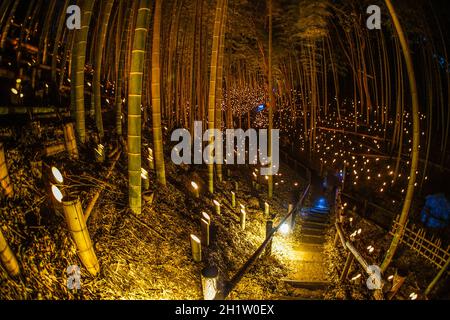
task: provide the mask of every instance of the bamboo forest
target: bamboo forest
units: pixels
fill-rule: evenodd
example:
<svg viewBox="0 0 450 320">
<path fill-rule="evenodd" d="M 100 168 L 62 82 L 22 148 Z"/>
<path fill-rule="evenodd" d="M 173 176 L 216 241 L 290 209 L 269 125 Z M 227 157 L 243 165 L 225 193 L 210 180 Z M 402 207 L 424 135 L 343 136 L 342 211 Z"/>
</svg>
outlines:
<svg viewBox="0 0 450 320">
<path fill-rule="evenodd" d="M 0 300 L 195 300 L 248 301 L 234 314 L 274 314 L 278 309 L 259 304 L 250 306 L 249 301 L 308 300 L 450 300 L 450 36 L 450 1 L 441 0 L 0 0 Z M 173 314 L 205 316 L 208 311 L 180 305 Z"/>
</svg>

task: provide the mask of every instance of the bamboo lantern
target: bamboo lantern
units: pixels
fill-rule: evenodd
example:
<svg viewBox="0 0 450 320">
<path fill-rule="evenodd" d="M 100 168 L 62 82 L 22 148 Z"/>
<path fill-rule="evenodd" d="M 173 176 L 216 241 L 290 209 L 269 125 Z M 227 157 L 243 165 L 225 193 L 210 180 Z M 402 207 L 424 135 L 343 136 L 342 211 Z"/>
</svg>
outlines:
<svg viewBox="0 0 450 320">
<path fill-rule="evenodd" d="M 100 270 L 99 264 L 92 245 L 91 239 L 89 235 L 80 201 L 78 198 L 70 197 L 64 197 L 62 200 L 65 218 L 70 232 L 78 250 L 78 255 L 81 261 L 90 273 L 91 275 L 95 276 Z"/>
<path fill-rule="evenodd" d="M 221 207 L 220 203 L 216 200 L 213 200 L 214 205 L 215 209 L 217 215 L 220 215 L 221 213 Z"/>
<path fill-rule="evenodd" d="M 210 242 L 210 222 L 207 220 L 202 218 L 201 221 L 202 238 L 202 242 L 206 245 L 204 246 L 209 246 Z"/>
<path fill-rule="evenodd" d="M 9 275 L 13 277 L 17 276 L 20 272 L 20 270 L 18 262 L 15 256 L 6 241 L 1 230 L 0 231 L 0 259 L 5 268 Z"/>
<path fill-rule="evenodd" d="M 53 144 L 45 146 L 44 154 L 47 156 L 52 156 L 60 153 L 64 151 L 65 151 L 66 148 L 64 143 L 55 143 L 57 144 Z"/>
<path fill-rule="evenodd" d="M 62 203 L 61 202 L 63 198 L 63 195 L 57 186 L 53 185 L 51 187 L 51 192 L 52 190 L 53 197 L 51 197 L 51 200 L 55 214 L 60 215 L 62 215 L 63 209 Z"/>
<path fill-rule="evenodd" d="M 218 277 L 218 271 L 217 267 L 213 266 L 209 266 L 204 268 L 201 273 L 202 285 L 204 300 L 214 300 L 215 297 L 217 293 Z"/>
<path fill-rule="evenodd" d="M 205 212 L 202 212 L 202 217 L 201 221 L 202 225 L 202 235 L 203 239 L 201 240 L 207 245 L 205 246 L 209 246 L 210 242 L 210 233 L 211 219 L 209 215 Z"/>
<path fill-rule="evenodd" d="M 192 234 L 190 235 L 192 254 L 193 260 L 196 262 L 201 262 L 202 258 L 201 245 L 201 240 L 196 236 Z"/>
<path fill-rule="evenodd" d="M 76 141 L 75 136 L 74 128 L 72 123 L 68 123 L 64 125 L 64 129 L 65 147 L 68 153 L 70 158 L 74 159 L 78 159 L 79 155 L 78 154 L 78 150 Z"/>
<path fill-rule="evenodd" d="M 0 143 L 0 183 L 5 195 L 8 197 L 12 197 L 14 192 L 13 187 L 13 186 L 10 179 L 6 162 L 6 159 L 4 150 L 3 143 Z"/>
<path fill-rule="evenodd" d="M 191 186 L 192 186 L 195 198 L 199 198 L 199 188 L 197 184 L 193 181 L 191 182 Z"/>
<path fill-rule="evenodd" d="M 142 184 L 145 191 L 149 190 L 150 187 L 148 173 L 145 169 L 141 168 L 141 176 L 143 183 L 144 184 Z"/>
<path fill-rule="evenodd" d="M 246 211 L 243 209 L 241 209 L 240 214 L 240 223 L 242 230 L 245 230 L 246 224 Z"/>
<path fill-rule="evenodd" d="M 236 196 L 235 192 L 231 191 L 231 197 L 232 207 L 235 208 L 236 206 Z"/>
<path fill-rule="evenodd" d="M 266 217 L 269 216 L 270 212 L 270 206 L 266 201 L 264 204 L 264 213 Z"/>
</svg>

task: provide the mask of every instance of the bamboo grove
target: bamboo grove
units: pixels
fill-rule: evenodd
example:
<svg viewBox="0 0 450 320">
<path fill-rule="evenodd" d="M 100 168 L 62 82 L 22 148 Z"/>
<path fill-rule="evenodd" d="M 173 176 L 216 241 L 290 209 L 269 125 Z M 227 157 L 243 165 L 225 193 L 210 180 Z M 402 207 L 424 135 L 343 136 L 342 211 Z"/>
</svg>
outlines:
<svg viewBox="0 0 450 320">
<path fill-rule="evenodd" d="M 406 222 L 415 192 L 423 187 L 431 170 L 442 170 L 449 165 L 450 91 L 447 30 L 440 25 L 439 13 L 428 1 L 419 1 L 412 6 L 409 1 L 392 1 L 271 0 L 265 1 L 211 0 L 138 0 L 76 1 L 81 10 L 81 30 L 70 30 L 65 27 L 67 8 L 72 1 L 32 0 L 27 2 L 26 14 L 21 17 L 16 12 L 20 0 L 3 0 L 0 5 L 1 49 L 10 41 L 17 47 L 26 46 L 30 35 L 38 36 L 38 54 L 34 53 L 32 70 L 49 65 L 55 89 L 64 94 L 70 93 L 70 113 L 74 120 L 78 141 L 83 144 L 89 131 L 95 132 L 100 142 L 106 138 L 105 131 L 127 146 L 130 208 L 138 215 L 141 211 L 141 161 L 149 155 L 141 145 L 141 135 L 152 136 L 156 176 L 154 183 L 164 186 L 167 180 L 165 169 L 171 130 L 182 127 L 193 131 L 194 121 L 203 121 L 203 128 L 280 128 L 285 139 L 312 160 L 332 161 L 336 154 L 323 154 L 319 140 L 324 129 L 321 123 L 331 118 L 346 125 L 332 129 L 338 132 L 381 142 L 376 149 L 381 154 L 394 161 L 392 187 L 399 186 L 398 176 L 406 162 L 409 177 L 403 202 L 401 223 Z M 366 7 L 377 3 L 382 9 L 382 30 L 371 30 L 366 27 Z M 215 184 L 222 180 L 222 165 L 208 164 L 208 191 L 213 194 Z M 255 114 L 254 108 L 263 103 L 267 109 L 261 114 Z M 388 265 L 398 241 L 399 233 L 386 260 Z M 268 181 L 269 198 L 274 193 L 272 178 Z M 41 12 L 45 18 L 41 21 L 31 12 Z M 434 19 L 426 20 L 421 11 L 427 11 Z M 93 119 L 93 127 L 86 126 L 86 118 Z M 42 74 L 33 70 L 33 78 Z M 18 26 L 12 35 L 12 25 Z"/>
</svg>

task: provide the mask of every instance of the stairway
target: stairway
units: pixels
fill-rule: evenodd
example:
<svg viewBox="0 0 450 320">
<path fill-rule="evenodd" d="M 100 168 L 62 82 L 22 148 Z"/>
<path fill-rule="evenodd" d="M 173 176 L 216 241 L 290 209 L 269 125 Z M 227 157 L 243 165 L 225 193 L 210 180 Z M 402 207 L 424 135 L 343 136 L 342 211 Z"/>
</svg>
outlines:
<svg viewBox="0 0 450 320">
<path fill-rule="evenodd" d="M 324 196 L 319 196 L 310 208 L 303 208 L 299 214 L 297 221 L 298 225 L 297 232 L 297 237 L 299 240 L 293 249 L 298 260 L 295 262 L 296 268 L 283 281 L 288 285 L 288 289 L 290 293 L 290 299 L 299 299 L 304 300 L 315 299 L 321 299 L 328 284 L 326 277 L 326 269 L 327 271 L 326 258 L 323 252 L 323 245 L 326 241 L 325 236 L 326 231 L 330 223 L 330 209 L 328 201 Z"/>
</svg>

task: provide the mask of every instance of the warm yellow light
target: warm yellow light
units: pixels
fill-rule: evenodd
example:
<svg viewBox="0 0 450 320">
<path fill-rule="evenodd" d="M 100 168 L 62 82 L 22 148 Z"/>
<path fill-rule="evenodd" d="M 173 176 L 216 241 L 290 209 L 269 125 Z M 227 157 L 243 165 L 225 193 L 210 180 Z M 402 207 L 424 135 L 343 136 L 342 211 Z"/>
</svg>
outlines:
<svg viewBox="0 0 450 320">
<path fill-rule="evenodd" d="M 51 169 L 53 175 L 57 182 L 62 183 L 63 183 L 63 177 L 61 173 L 57 168 L 53 166 Z"/>
<path fill-rule="evenodd" d="M 11 88 L 11 92 L 16 95 L 18 94 L 18 93 L 17 89 L 13 88 Z"/>
<path fill-rule="evenodd" d="M 51 188 L 53 195 L 58 202 L 61 202 L 63 197 L 62 193 L 61 192 L 57 186 L 53 185 L 52 186 Z"/>
<path fill-rule="evenodd" d="M 201 241 L 200 240 L 198 237 L 192 234 L 190 236 L 193 241 L 199 244 L 200 244 Z"/>
<path fill-rule="evenodd" d="M 17 84 L 20 84 L 22 80 L 19 78 L 17 78 L 16 81 Z"/>
<path fill-rule="evenodd" d="M 288 234 L 290 230 L 289 225 L 286 223 L 284 223 L 280 228 L 280 232 L 284 235 Z"/>
<path fill-rule="evenodd" d="M 214 205 L 220 207 L 220 203 L 216 200 L 213 200 Z"/>
<path fill-rule="evenodd" d="M 210 219 L 211 221 L 210 217 L 206 212 L 202 212 L 202 215 L 205 220 L 209 223 L 210 223 Z"/>
<path fill-rule="evenodd" d="M 193 181 L 192 180 L 191 185 L 196 191 L 198 189 L 198 185 Z"/>
<path fill-rule="evenodd" d="M 359 274 L 357 275 L 350 280 L 354 281 L 360 278 L 361 276 L 361 274 Z"/>
<path fill-rule="evenodd" d="M 148 172 L 143 168 L 141 168 L 141 178 L 144 179 L 148 179 Z"/>
</svg>

